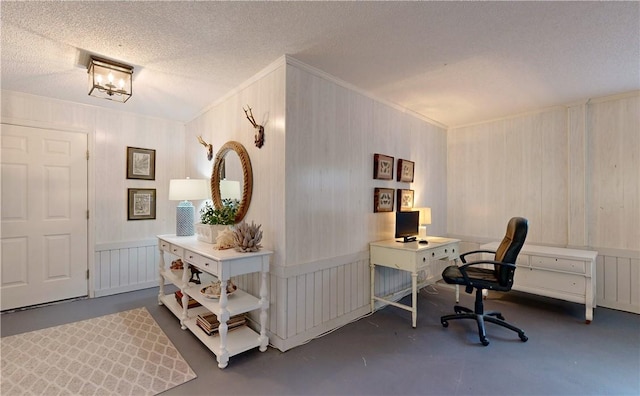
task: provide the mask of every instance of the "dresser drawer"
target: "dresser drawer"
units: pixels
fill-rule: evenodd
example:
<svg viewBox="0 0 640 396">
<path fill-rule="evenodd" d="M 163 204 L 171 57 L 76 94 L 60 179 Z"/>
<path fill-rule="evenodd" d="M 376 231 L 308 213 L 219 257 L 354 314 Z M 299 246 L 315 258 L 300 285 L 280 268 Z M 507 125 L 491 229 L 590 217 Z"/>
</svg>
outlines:
<svg viewBox="0 0 640 396">
<path fill-rule="evenodd" d="M 583 261 L 549 257 L 539 256 L 533 256 L 533 254 L 530 258 L 530 263 L 531 267 L 549 269 L 556 270 L 564 272 L 568 272 L 581 274 L 585 274 L 585 262 Z"/>
<path fill-rule="evenodd" d="M 532 269 L 522 268 L 515 271 L 514 280 L 514 289 L 518 290 L 519 286 L 538 289 L 540 295 L 546 295 L 542 290 L 550 290 L 559 293 L 571 294 L 575 295 L 584 296 L 586 292 L 586 278 L 583 276 L 560 273 L 552 273 L 545 271 Z"/>
</svg>

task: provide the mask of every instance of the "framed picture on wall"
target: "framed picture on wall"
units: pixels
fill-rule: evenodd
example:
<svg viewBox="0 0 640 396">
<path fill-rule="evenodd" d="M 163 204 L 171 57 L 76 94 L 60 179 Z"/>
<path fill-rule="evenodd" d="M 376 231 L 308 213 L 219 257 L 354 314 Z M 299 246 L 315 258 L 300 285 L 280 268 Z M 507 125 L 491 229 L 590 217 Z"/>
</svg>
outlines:
<svg viewBox="0 0 640 396">
<path fill-rule="evenodd" d="M 374 154 L 374 173 L 373 178 L 383 180 L 393 180 L 394 157 L 384 155 L 380 154 Z"/>
<path fill-rule="evenodd" d="M 409 211 L 413 210 L 414 202 L 414 190 L 402 189 L 397 189 L 397 203 L 398 211 L 404 212 L 405 211 Z"/>
<path fill-rule="evenodd" d="M 407 160 L 402 159 L 398 159 L 397 177 L 397 181 L 402 182 L 414 182 L 414 162 Z"/>
<path fill-rule="evenodd" d="M 156 219 L 156 189 L 140 189 L 128 188 L 128 220 L 139 220 Z"/>
<path fill-rule="evenodd" d="M 392 212 L 394 207 L 394 189 L 386 188 L 374 188 L 374 213 L 381 212 Z"/>
<path fill-rule="evenodd" d="M 151 149 L 138 148 L 134 147 L 127 147 L 127 179 L 132 179 L 155 180 L 155 150 Z"/>
</svg>

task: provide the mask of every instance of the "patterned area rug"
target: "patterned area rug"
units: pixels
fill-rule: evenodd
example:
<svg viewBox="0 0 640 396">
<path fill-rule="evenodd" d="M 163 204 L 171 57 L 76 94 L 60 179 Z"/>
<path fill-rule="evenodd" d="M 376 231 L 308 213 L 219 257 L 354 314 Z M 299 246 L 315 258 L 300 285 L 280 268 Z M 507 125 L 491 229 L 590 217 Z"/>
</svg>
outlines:
<svg viewBox="0 0 640 396">
<path fill-rule="evenodd" d="M 5 395 L 154 395 L 193 379 L 196 375 L 145 308 L 132 310 L 13 336 L 0 338 L 0 394 Z"/>
</svg>

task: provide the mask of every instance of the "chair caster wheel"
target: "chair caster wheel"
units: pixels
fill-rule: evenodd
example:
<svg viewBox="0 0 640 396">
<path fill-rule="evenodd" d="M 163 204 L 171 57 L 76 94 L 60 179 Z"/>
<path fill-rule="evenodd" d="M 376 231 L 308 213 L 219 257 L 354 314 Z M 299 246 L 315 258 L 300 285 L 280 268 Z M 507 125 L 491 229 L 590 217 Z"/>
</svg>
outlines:
<svg viewBox="0 0 640 396">
<path fill-rule="evenodd" d="M 441 321 L 442 326 L 445 328 L 449 327 L 448 326 L 448 322 L 446 321 Z"/>
<path fill-rule="evenodd" d="M 522 342 L 526 342 L 528 339 L 528 337 L 524 334 L 519 334 L 519 336 Z"/>
<path fill-rule="evenodd" d="M 490 343 L 488 339 L 486 338 L 481 338 L 481 342 L 483 346 L 488 346 Z"/>
</svg>

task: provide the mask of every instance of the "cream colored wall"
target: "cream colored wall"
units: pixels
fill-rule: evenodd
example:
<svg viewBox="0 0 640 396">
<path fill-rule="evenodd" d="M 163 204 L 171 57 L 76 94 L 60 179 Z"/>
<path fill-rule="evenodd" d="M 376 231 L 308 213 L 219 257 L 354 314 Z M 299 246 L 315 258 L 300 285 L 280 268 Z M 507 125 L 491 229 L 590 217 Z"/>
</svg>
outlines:
<svg viewBox="0 0 640 396">
<path fill-rule="evenodd" d="M 588 164 L 588 180 L 586 194 L 589 244 L 595 247 L 640 250 L 640 94 L 628 97 L 594 100 L 588 106 L 587 114 Z"/>
<path fill-rule="evenodd" d="M 304 65 L 295 63 L 287 68 L 286 198 L 287 204 L 286 218 L 287 266 L 368 250 L 368 242 L 394 237 L 395 213 L 373 213 L 373 196 L 375 187 L 415 189 L 415 205 L 432 207 L 433 223 L 428 229 L 431 234 L 443 234 L 446 229 L 446 134 L 444 129 L 390 105 L 376 100 Z M 415 183 L 373 180 L 373 157 L 375 153 L 393 156 L 396 162 L 400 158 L 415 161 Z"/>
<path fill-rule="evenodd" d="M 640 250 L 640 94 L 635 92 L 627 94 L 591 100 L 588 104 L 577 104 L 465 127 L 453 128 L 448 131 L 448 195 L 448 233 L 478 240 L 493 239 L 502 237 L 504 225 L 510 216 L 521 215 L 531 220 L 528 242 L 562 246 L 585 246 L 595 248 Z"/>
<path fill-rule="evenodd" d="M 514 216 L 523 216 L 529 219 L 530 227 L 528 238 L 530 242 L 565 245 L 567 241 L 567 197 L 568 175 L 566 126 L 567 122 L 566 110 L 562 107 L 545 111 L 466 127 L 450 129 L 448 133 L 448 233 L 454 235 L 496 239 L 503 236 L 508 219 Z"/>
<path fill-rule="evenodd" d="M 96 244 L 147 239 L 161 233 L 175 232 L 175 203 L 168 201 L 168 185 L 171 178 L 184 177 L 184 127 L 182 123 L 136 115 L 129 113 L 8 91 L 2 91 L 2 122 L 81 132 L 89 135 L 93 185 L 90 185 L 94 209 L 91 215 L 95 226 L 94 235 Z M 126 146 L 156 149 L 156 181 L 126 179 Z M 155 188 L 157 195 L 156 220 L 127 221 L 127 188 Z"/>
<path fill-rule="evenodd" d="M 448 232 L 472 245 L 502 238 L 507 219 L 516 214 L 530 219 L 529 243 L 536 244 L 585 248 L 598 251 L 596 284 L 598 305 L 633 312 L 640 313 L 640 187 L 640 93 L 632 92 L 608 97 L 586 100 L 581 103 L 464 127 L 450 128 L 448 139 L 448 211 L 449 215 Z"/>
<path fill-rule="evenodd" d="M 213 161 L 207 161 L 205 148 L 198 142 L 197 137 L 201 135 L 206 142 L 213 144 L 214 156 L 224 143 L 231 140 L 240 142 L 248 152 L 251 161 L 253 174 L 253 192 L 251 202 L 244 221 L 262 224 L 264 247 L 275 251 L 275 262 L 281 262 L 285 249 L 284 229 L 285 209 L 284 195 L 285 181 L 285 116 L 284 112 L 285 68 L 282 58 L 266 68 L 251 79 L 217 102 L 208 107 L 202 114 L 186 124 L 184 140 L 186 177 L 210 179 L 213 167 Z M 247 105 L 251 107 L 256 121 L 265 127 L 265 141 L 262 148 L 257 148 L 254 144 L 254 129 L 246 118 L 243 110 Z M 200 208 L 204 201 L 194 203 Z"/>
</svg>

